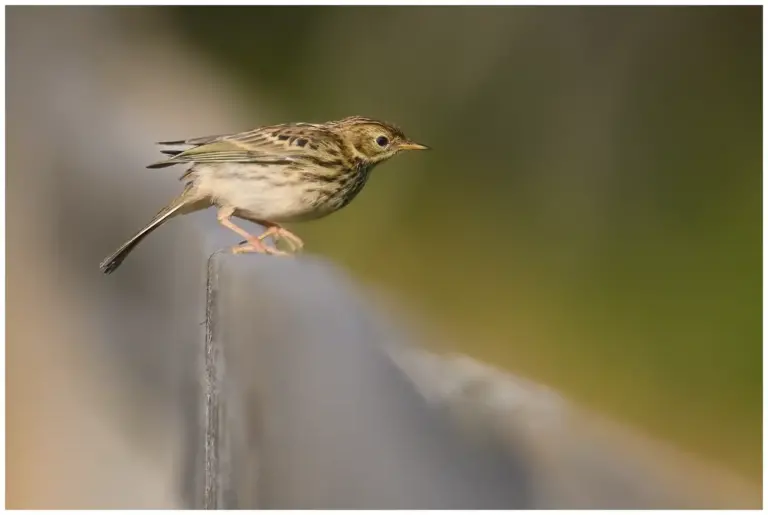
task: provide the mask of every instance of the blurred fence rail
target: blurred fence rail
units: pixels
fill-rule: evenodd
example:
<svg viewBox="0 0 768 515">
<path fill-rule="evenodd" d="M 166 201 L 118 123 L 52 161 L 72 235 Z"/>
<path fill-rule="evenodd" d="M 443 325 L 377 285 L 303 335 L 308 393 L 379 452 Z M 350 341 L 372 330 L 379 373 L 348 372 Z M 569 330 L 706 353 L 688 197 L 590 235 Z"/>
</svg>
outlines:
<svg viewBox="0 0 768 515">
<path fill-rule="evenodd" d="M 197 448 L 188 454 L 197 458 L 189 469 L 194 506 L 228 508 L 337 509 L 686 508 L 759 507 L 759 492 L 727 474 L 709 468 L 576 409 L 554 392 L 462 356 L 440 356 L 410 345 L 403 333 L 372 310 L 339 271 L 314 259 L 276 260 L 259 256 L 238 257 L 218 253 L 209 269 L 214 303 L 208 310 L 215 322 L 201 359 L 206 365 L 202 385 L 214 384 L 213 394 L 205 388 L 201 410 L 219 415 L 199 417 L 188 442 Z M 215 460 L 210 461 L 211 428 L 215 429 Z M 213 470 L 217 477 L 199 481 Z M 221 403 L 211 412 L 210 401 Z"/>
</svg>

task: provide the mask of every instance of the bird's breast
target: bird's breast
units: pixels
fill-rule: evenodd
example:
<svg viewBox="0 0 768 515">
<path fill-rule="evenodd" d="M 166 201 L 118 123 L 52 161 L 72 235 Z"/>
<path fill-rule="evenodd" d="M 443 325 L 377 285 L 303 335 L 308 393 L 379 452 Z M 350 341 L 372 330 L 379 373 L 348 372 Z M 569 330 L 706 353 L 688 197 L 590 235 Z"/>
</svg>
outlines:
<svg viewBox="0 0 768 515">
<path fill-rule="evenodd" d="M 370 168 L 361 166 L 338 172 L 329 169 L 287 165 L 268 165 L 249 163 L 219 163 L 215 164 L 196 165 L 190 175 L 200 193 L 210 197 L 216 205 L 233 207 L 247 218 L 277 222 L 288 222 L 315 219 L 325 216 L 349 204 L 362 189 L 369 177 Z"/>
</svg>

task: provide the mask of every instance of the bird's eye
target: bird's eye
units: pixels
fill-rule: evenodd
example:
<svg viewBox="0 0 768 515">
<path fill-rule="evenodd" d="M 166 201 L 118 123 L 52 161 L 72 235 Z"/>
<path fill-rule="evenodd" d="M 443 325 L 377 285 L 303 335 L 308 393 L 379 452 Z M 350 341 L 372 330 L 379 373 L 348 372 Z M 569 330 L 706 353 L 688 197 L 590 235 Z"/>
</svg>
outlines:
<svg viewBox="0 0 768 515">
<path fill-rule="evenodd" d="M 387 137 L 383 136 L 379 136 L 376 140 L 376 143 L 381 147 L 385 147 L 388 145 L 389 141 Z"/>
</svg>

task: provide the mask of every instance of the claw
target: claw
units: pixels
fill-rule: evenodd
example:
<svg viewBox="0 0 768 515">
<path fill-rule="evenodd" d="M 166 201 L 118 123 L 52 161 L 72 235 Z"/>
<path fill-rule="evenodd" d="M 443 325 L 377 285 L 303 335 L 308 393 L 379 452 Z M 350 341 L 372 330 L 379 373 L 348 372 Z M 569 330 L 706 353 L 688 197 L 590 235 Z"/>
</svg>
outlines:
<svg viewBox="0 0 768 515">
<path fill-rule="evenodd" d="M 255 252 L 279 256 L 289 256 L 301 250 L 304 246 L 303 242 L 298 236 L 278 225 L 272 223 L 259 221 L 260 224 L 264 225 L 268 228 L 260 235 L 251 239 L 242 240 L 239 244 L 231 249 L 233 254 L 251 253 Z M 269 237 L 273 238 L 276 245 L 279 240 L 284 240 L 290 248 L 290 253 L 279 250 L 274 246 L 264 244 L 263 241 Z"/>
<path fill-rule="evenodd" d="M 298 236 L 278 225 L 272 225 L 257 238 L 261 241 L 271 236 L 276 242 L 280 239 L 285 240 L 289 246 L 292 253 L 295 253 L 303 248 L 303 241 Z"/>
<path fill-rule="evenodd" d="M 265 245 L 259 241 L 257 246 L 246 240 L 244 240 L 237 245 L 231 248 L 231 253 L 236 254 L 256 253 L 280 256 L 290 256 L 291 254 L 279 250 L 274 247 Z"/>
</svg>

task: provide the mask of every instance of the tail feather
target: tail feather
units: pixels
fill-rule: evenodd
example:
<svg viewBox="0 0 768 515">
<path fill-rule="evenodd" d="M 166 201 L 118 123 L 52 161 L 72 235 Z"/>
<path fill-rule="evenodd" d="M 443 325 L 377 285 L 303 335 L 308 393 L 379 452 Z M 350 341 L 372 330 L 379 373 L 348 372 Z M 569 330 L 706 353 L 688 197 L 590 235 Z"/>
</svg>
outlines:
<svg viewBox="0 0 768 515">
<path fill-rule="evenodd" d="M 188 196 L 185 192 L 160 211 L 145 227 L 138 232 L 111 255 L 102 261 L 100 268 L 103 273 L 109 274 L 115 271 L 121 264 L 127 256 L 144 238 L 174 215 L 189 202 Z"/>
</svg>

